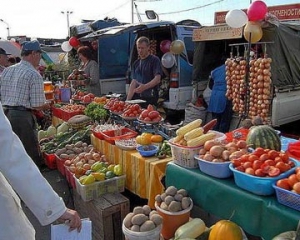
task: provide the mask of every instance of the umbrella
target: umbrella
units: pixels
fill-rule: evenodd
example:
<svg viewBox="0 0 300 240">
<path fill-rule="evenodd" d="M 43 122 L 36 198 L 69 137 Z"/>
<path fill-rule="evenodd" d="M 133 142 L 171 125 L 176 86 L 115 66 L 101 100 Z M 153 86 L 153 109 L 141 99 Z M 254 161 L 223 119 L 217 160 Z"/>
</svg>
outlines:
<svg viewBox="0 0 300 240">
<path fill-rule="evenodd" d="M 0 40 L 0 48 L 3 48 L 7 53 L 8 54 L 12 55 L 16 57 L 20 57 L 21 47 L 19 44 L 13 41 Z"/>
</svg>

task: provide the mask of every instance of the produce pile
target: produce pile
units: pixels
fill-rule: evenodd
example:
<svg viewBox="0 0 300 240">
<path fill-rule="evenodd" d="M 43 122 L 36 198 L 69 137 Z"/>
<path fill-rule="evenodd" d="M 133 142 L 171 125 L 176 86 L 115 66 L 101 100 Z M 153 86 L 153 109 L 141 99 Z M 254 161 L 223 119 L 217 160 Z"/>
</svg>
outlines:
<svg viewBox="0 0 300 240">
<path fill-rule="evenodd" d="M 104 109 L 103 105 L 95 102 L 91 102 L 91 103 L 87 105 L 84 111 L 84 114 L 89 117 L 93 120 L 96 121 L 107 120 L 107 119 L 109 115 L 106 109 Z"/>
<path fill-rule="evenodd" d="M 246 79 L 247 63 L 245 59 L 241 57 L 234 58 L 228 58 L 225 63 L 226 67 L 226 74 L 227 90 L 226 95 L 229 100 L 232 100 L 233 106 L 233 110 L 241 116 L 245 114 L 250 117 L 260 116 L 266 123 L 269 117 L 272 94 L 271 86 L 272 88 L 271 73 L 271 65 L 272 59 L 267 57 L 255 59 L 250 60 L 249 65 L 250 65 L 249 74 L 249 81 Z"/>
</svg>

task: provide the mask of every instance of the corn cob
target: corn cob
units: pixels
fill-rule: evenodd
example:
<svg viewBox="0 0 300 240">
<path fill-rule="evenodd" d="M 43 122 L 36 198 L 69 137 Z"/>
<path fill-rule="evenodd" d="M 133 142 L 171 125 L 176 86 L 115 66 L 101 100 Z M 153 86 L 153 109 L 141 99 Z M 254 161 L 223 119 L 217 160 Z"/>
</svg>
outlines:
<svg viewBox="0 0 300 240">
<path fill-rule="evenodd" d="M 196 138 L 192 139 L 188 141 L 187 142 L 187 146 L 190 147 L 194 147 L 204 145 L 205 142 L 209 140 L 214 139 L 216 135 L 215 133 L 207 133 L 205 134 L 204 134 Z"/>
<path fill-rule="evenodd" d="M 184 139 L 187 141 L 188 141 L 197 137 L 201 136 L 203 133 L 203 128 L 201 127 L 197 127 L 199 128 L 196 128 L 190 131 L 184 135 Z"/>
<path fill-rule="evenodd" d="M 185 137 L 183 136 L 176 136 L 173 141 L 173 143 L 178 143 Z"/>
<path fill-rule="evenodd" d="M 202 120 L 201 119 L 197 119 L 193 121 L 180 128 L 176 131 L 177 136 L 183 136 L 190 131 L 201 126 L 202 122 Z"/>
</svg>

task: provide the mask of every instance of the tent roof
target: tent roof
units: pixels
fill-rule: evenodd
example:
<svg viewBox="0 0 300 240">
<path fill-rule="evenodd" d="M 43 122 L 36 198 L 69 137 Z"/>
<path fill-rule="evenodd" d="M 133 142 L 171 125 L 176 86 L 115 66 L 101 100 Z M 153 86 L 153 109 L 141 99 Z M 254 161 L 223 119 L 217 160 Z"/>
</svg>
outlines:
<svg viewBox="0 0 300 240">
<path fill-rule="evenodd" d="M 0 40 L 0 48 L 3 48 L 7 53 L 16 57 L 20 57 L 21 50 L 20 52 L 20 50 L 21 48 L 19 44 L 15 42 L 11 41 L 4 40 Z"/>
</svg>

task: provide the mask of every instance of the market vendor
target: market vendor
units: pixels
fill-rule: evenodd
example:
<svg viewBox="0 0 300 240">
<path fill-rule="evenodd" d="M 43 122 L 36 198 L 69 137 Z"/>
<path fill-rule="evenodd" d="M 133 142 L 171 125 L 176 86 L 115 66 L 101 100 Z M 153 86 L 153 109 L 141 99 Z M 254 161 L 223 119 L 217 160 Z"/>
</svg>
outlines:
<svg viewBox="0 0 300 240">
<path fill-rule="evenodd" d="M 92 50 L 87 46 L 83 46 L 78 48 L 77 53 L 81 61 L 81 64 L 79 70 L 82 70 L 89 78 L 86 82 L 87 86 L 87 90 L 88 92 L 93 94 L 96 96 L 101 96 L 100 80 L 99 73 L 99 68 L 98 64 L 95 60 L 91 59 L 93 58 Z"/>
<path fill-rule="evenodd" d="M 138 38 L 136 44 L 139 57 L 133 64 L 132 75 L 132 79 L 131 83 L 129 87 L 127 98 L 126 100 L 139 99 L 145 100 L 147 102 L 141 107 L 145 107 L 149 104 L 153 104 L 151 105 L 157 106 L 159 95 L 159 85 L 161 81 L 162 71 L 161 63 L 158 57 L 154 56 L 155 55 L 150 54 L 150 41 L 147 37 L 141 36 L 143 37 Z"/>
</svg>

